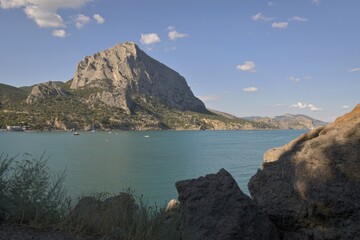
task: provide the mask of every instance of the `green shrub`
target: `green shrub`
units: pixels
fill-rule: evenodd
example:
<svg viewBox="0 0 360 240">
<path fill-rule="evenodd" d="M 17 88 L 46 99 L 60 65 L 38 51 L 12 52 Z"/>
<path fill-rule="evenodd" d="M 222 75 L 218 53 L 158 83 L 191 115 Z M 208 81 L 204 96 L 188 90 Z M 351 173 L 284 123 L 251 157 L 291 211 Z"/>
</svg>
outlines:
<svg viewBox="0 0 360 240">
<path fill-rule="evenodd" d="M 164 209 L 160 209 L 156 206 L 149 206 L 144 203 L 142 197 L 137 197 L 129 188 L 128 190 L 111 197 L 106 198 L 107 194 L 103 195 L 101 194 L 94 197 L 85 197 L 81 198 L 68 217 L 63 223 L 63 228 L 67 231 L 79 233 L 86 235 L 106 236 L 110 239 L 134 240 L 173 239 L 180 239 L 180 233 L 178 229 L 180 221 L 179 214 L 175 211 L 168 213 Z"/>
<path fill-rule="evenodd" d="M 48 157 L 44 154 L 37 158 L 25 153 L 21 161 L 17 161 L 18 156 L 10 157 L 1 153 L 0 158 L 0 221 L 22 225 L 26 225 L 37 228 L 51 227 L 60 230 L 78 234 L 103 236 L 107 239 L 138 240 L 145 240 L 180 239 L 180 209 L 165 212 L 165 208 L 144 204 L 143 197 L 138 197 L 129 189 L 122 193 L 109 197 L 110 194 L 99 193 L 94 196 L 81 198 L 75 206 L 71 208 L 71 203 L 63 184 L 65 176 L 65 171 L 56 175 L 51 175 L 47 165 Z"/>
<path fill-rule="evenodd" d="M 70 200 L 63 185 L 65 175 L 65 171 L 54 176 L 50 174 L 49 168 L 46 166 L 48 158 L 44 154 L 38 158 L 33 157 L 29 154 L 24 154 L 22 161 L 16 161 L 17 156 L 11 158 L 2 154 L 0 158 L 0 208 L 2 213 L 3 219 L 9 222 L 20 224 L 25 224 L 37 227 L 47 226 L 58 223 L 68 211 L 70 206 Z"/>
</svg>

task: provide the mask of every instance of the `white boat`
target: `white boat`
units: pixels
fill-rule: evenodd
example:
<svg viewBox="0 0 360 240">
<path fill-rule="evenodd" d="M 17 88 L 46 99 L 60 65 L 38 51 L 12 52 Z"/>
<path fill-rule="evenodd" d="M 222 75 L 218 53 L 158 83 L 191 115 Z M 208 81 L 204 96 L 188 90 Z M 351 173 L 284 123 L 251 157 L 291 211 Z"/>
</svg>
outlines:
<svg viewBox="0 0 360 240">
<path fill-rule="evenodd" d="M 75 136 L 80 135 L 80 132 L 79 134 L 76 130 L 74 133 Z"/>
</svg>

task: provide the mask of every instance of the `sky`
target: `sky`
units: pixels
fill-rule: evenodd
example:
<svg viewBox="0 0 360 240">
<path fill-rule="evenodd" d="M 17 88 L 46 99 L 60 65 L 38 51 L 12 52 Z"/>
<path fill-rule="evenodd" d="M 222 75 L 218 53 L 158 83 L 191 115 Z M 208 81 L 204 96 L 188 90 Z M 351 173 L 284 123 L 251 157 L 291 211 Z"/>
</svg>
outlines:
<svg viewBox="0 0 360 240">
<path fill-rule="evenodd" d="M 149 55 L 180 73 L 187 81 L 194 94 L 202 100 L 207 107 L 229 113 L 240 117 L 249 116 L 277 116 L 287 113 L 308 115 L 324 121 L 331 121 L 349 111 L 360 102 L 360 0 L 263 0 L 180 0 L 29 0 L 0 0 L 0 83 L 20 87 L 48 81 L 68 81 L 73 77 L 76 65 L 83 58 L 123 42 L 134 42 Z"/>
</svg>

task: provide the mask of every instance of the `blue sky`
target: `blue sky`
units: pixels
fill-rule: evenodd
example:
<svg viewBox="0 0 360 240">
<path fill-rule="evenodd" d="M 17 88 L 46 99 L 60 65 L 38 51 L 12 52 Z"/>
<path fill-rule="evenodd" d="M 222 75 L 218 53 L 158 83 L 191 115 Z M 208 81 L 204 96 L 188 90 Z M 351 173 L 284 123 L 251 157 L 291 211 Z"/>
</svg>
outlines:
<svg viewBox="0 0 360 240">
<path fill-rule="evenodd" d="M 177 71 L 185 77 L 194 94 L 203 100 L 207 107 L 227 112 L 241 117 L 254 115 L 273 116 L 289 113 L 305 114 L 326 121 L 332 121 L 337 117 L 351 110 L 360 101 L 360 0 L 275 0 L 271 1 L 249 0 L 183 0 L 179 1 L 159 0 L 148 1 L 144 0 L 123 1 L 119 0 L 0 0 L 0 83 L 16 86 L 26 86 L 48 81 L 66 81 L 72 78 L 75 71 L 76 63 L 86 56 L 126 41 L 134 42 L 149 55 Z"/>
</svg>

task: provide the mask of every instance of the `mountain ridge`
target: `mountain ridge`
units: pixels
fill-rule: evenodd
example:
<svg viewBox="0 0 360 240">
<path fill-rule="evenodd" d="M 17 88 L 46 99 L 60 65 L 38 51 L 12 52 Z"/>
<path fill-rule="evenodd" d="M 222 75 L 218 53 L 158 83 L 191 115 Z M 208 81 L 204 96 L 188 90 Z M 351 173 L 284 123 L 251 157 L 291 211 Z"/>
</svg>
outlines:
<svg viewBox="0 0 360 240">
<path fill-rule="evenodd" d="M 252 121 L 259 122 L 267 123 L 274 126 L 275 128 L 284 129 L 312 129 L 317 127 L 326 125 L 327 123 L 320 120 L 315 119 L 309 116 L 302 114 L 294 114 L 286 113 L 286 114 L 278 116 L 272 117 L 264 117 L 258 116 L 244 117 L 244 119 Z"/>
<path fill-rule="evenodd" d="M 6 85 L 1 85 L 4 92 L 11 90 L 12 94 L 3 95 L 0 101 L 0 129 L 10 125 L 30 125 L 33 129 L 44 130 L 67 130 L 71 129 L 88 130 L 94 127 L 100 130 L 114 129 L 125 130 L 160 130 L 164 129 L 181 130 L 203 130 L 207 129 L 220 130 L 247 129 L 268 129 L 272 127 L 265 123 L 257 123 L 237 118 L 231 118 L 213 113 L 207 110 L 204 103 L 194 96 L 184 77 L 170 68 L 149 56 L 133 43 L 126 42 L 84 58 L 77 63 L 73 79 L 66 82 L 51 82 L 41 83 L 28 87 L 17 88 Z M 8 97 L 6 102 L 4 96 Z"/>
</svg>

